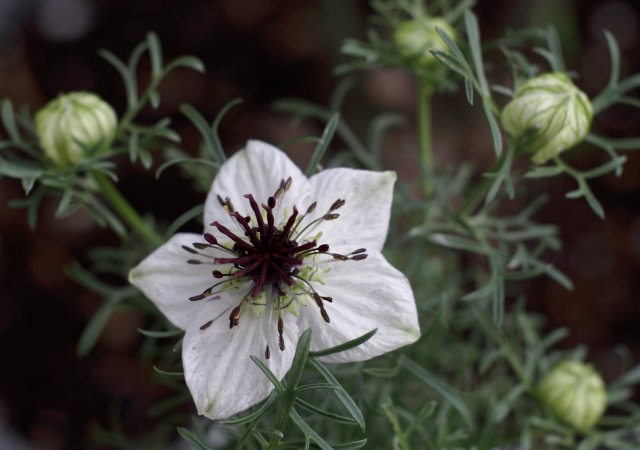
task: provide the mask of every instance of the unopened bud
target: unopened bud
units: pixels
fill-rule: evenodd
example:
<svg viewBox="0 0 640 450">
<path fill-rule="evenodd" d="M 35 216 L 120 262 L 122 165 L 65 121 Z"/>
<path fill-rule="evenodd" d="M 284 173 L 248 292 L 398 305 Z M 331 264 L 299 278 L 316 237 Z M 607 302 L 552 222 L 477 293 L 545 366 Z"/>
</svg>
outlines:
<svg viewBox="0 0 640 450">
<path fill-rule="evenodd" d="M 436 27 L 441 29 L 449 36 L 455 40 L 455 30 L 444 19 L 437 17 L 416 19 L 401 22 L 396 29 L 393 38 L 401 56 L 409 60 L 415 68 L 425 70 L 435 70 L 446 67 L 438 62 L 430 51 L 447 51 L 448 47 L 445 42 L 437 32 Z"/>
<path fill-rule="evenodd" d="M 40 144 L 47 156 L 58 166 L 66 166 L 73 165 L 91 153 L 97 153 L 106 149 L 110 146 L 115 136 L 117 121 L 116 115 L 111 106 L 94 94 L 86 92 L 74 92 L 61 95 L 48 103 L 35 114 L 35 127 L 39 137 Z"/>
<path fill-rule="evenodd" d="M 587 432 L 596 424 L 606 409 L 607 399 L 606 389 L 603 381 L 599 374 L 590 365 L 575 361 L 564 361 L 555 366 L 542 380 L 538 387 L 538 394 L 541 401 L 546 406 L 561 420 L 580 432 Z"/>
<path fill-rule="evenodd" d="M 533 153 L 532 162 L 540 164 L 581 142 L 587 136 L 593 117 L 592 105 L 585 93 L 578 89 L 564 73 L 549 73 L 531 79 L 520 85 L 515 92 L 513 98 L 502 111 L 501 122 L 506 132 L 515 138 L 524 138 L 523 144 L 526 150 Z"/>
</svg>

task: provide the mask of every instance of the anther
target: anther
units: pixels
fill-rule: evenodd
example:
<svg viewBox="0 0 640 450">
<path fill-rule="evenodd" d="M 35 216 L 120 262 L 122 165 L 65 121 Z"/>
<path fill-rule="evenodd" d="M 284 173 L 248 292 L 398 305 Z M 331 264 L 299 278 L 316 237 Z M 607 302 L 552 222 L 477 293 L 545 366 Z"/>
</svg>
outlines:
<svg viewBox="0 0 640 450">
<path fill-rule="evenodd" d="M 276 199 L 273 197 L 269 197 L 267 203 L 268 207 L 273 209 L 276 205 Z"/>
<path fill-rule="evenodd" d="M 345 204 L 345 200 L 341 199 L 338 199 L 333 203 L 329 209 L 330 212 L 337 210 Z"/>
<path fill-rule="evenodd" d="M 212 274 L 214 278 L 223 278 L 225 276 L 222 272 L 218 270 L 214 270 L 213 272 L 212 270 Z"/>
<path fill-rule="evenodd" d="M 321 315 L 324 321 L 328 323 L 331 321 L 325 309 L 323 303 L 323 297 L 320 296 L 317 292 L 313 292 L 313 297 L 316 303 L 320 310 Z"/>
<path fill-rule="evenodd" d="M 315 200 L 307 209 L 306 213 L 304 214 L 309 214 L 313 212 L 316 209 L 317 203 Z"/>
<path fill-rule="evenodd" d="M 204 239 L 210 244 L 215 246 L 218 242 L 216 238 L 210 233 L 205 233 L 204 235 Z"/>
<path fill-rule="evenodd" d="M 191 259 L 187 260 L 187 263 L 190 264 L 197 265 L 202 264 L 202 261 L 198 260 Z"/>
<path fill-rule="evenodd" d="M 331 214 L 325 214 L 322 218 L 323 220 L 327 220 L 328 221 L 337 219 L 341 215 L 333 213 Z"/>
<path fill-rule="evenodd" d="M 205 323 L 201 326 L 199 328 L 200 330 L 204 330 L 208 328 L 213 322 L 213 320 L 211 320 Z"/>
<path fill-rule="evenodd" d="M 239 324 L 240 309 L 240 305 L 239 305 L 235 307 L 234 308 L 229 317 L 230 324 L 229 327 L 231 329 Z"/>
<path fill-rule="evenodd" d="M 267 358 L 267 361 L 270 357 L 270 349 L 268 344 L 265 349 L 265 353 L 264 354 L 266 360 Z"/>
<path fill-rule="evenodd" d="M 198 254 L 198 252 L 192 248 L 188 247 L 189 246 L 181 245 L 182 249 L 192 254 Z"/>
<path fill-rule="evenodd" d="M 189 297 L 189 300 L 192 301 L 198 301 L 203 299 L 207 297 L 208 296 L 203 293 L 195 296 Z"/>
<path fill-rule="evenodd" d="M 364 253 L 359 253 L 361 254 L 356 254 L 356 255 L 351 257 L 350 259 L 356 261 L 367 259 L 368 255 Z"/>
</svg>

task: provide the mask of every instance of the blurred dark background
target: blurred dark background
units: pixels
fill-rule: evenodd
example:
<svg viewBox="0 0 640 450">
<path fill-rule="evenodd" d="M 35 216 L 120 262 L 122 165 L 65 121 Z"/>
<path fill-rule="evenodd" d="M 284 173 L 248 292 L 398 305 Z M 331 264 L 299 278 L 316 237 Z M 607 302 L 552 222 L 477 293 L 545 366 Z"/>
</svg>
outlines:
<svg viewBox="0 0 640 450">
<path fill-rule="evenodd" d="M 93 90 L 122 112 L 126 101 L 118 74 L 95 52 L 104 47 L 124 59 L 151 29 L 159 34 L 167 61 L 184 53 L 196 55 L 206 63 L 206 75 L 181 69 L 163 83 L 161 109 L 143 111 L 143 121 L 170 114 L 187 150 L 195 154 L 200 136 L 176 110 L 181 103 L 189 102 L 211 119 L 227 101 L 241 96 L 245 102 L 230 113 L 222 124 L 221 135 L 228 152 L 240 148 L 249 137 L 278 143 L 295 136 L 321 133 L 321 125 L 304 123 L 293 129 L 287 116 L 273 111 L 269 105 L 281 97 L 298 97 L 325 104 L 337 82 L 331 70 L 341 59 L 338 46 L 345 37 L 363 37 L 370 10 L 365 0 L 164 0 L 0 0 L 0 97 L 35 110 L 62 91 Z M 0 189 L 0 450 L 85 448 L 92 424 L 106 424 L 115 413 L 126 432 L 135 436 L 154 429 L 146 411 L 164 392 L 162 387 L 150 382 L 151 365 L 140 364 L 138 353 L 142 320 L 134 311 L 119 311 L 111 318 L 94 352 L 80 360 L 74 352 L 81 330 L 100 305 L 100 299 L 68 279 L 62 269 L 97 243 L 117 243 L 112 234 L 98 227 L 82 213 L 54 221 L 55 203 L 43 202 L 37 231 L 28 230 L 24 211 L 8 208 L 9 200 L 24 196 L 19 183 L 2 179 Z M 538 219 L 560 224 L 566 249 L 550 258 L 574 280 L 576 291 L 570 292 L 542 277 L 530 286 L 530 307 L 548 315 L 551 327 L 568 326 L 572 333 L 563 345 L 588 344 L 590 358 L 611 378 L 621 367 L 615 348 L 623 344 L 640 361 L 640 308 L 637 296 L 640 286 L 640 157 L 631 151 L 623 177 L 606 176 L 592 185 L 608 216 L 600 221 L 582 201 L 563 200 L 563 194 L 574 188 L 569 178 L 532 183 L 533 192 L 549 192 L 553 201 Z M 579 86 L 593 97 L 607 81 L 609 64 L 602 28 L 607 28 L 617 37 L 623 52 L 623 75 L 640 71 L 639 6 L 634 0 L 479 1 L 476 7 L 484 37 L 498 37 L 510 26 L 556 24 L 563 40 L 568 66 L 579 73 Z M 433 100 L 436 159 L 443 165 L 470 159 L 485 170 L 492 165 L 490 133 L 478 109 L 469 108 L 462 96 L 440 95 Z M 173 169 L 158 181 L 137 165 L 124 168 L 119 186 L 141 212 L 152 211 L 162 220 L 170 221 L 204 199 Z M 360 78 L 346 105 L 347 118 L 361 130 L 374 112 L 391 109 L 413 118 L 415 83 L 410 73 L 382 68 Z M 410 129 L 398 129 L 387 136 L 385 161 L 407 180 L 415 177 L 416 138 Z M 630 107 L 615 107 L 598 116 L 594 126 L 598 132 L 614 137 L 640 135 L 640 114 Z M 587 165 L 601 160 L 587 151 L 581 163 Z M 293 157 L 303 162 L 308 156 L 299 151 Z"/>
</svg>

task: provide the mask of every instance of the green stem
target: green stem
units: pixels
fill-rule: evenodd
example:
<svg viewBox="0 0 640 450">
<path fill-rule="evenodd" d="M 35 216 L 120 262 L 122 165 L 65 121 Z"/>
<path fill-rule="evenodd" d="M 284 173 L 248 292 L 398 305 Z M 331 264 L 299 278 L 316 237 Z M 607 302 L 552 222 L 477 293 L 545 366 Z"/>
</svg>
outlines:
<svg viewBox="0 0 640 450">
<path fill-rule="evenodd" d="M 418 127 L 420 156 L 423 172 L 423 190 L 425 197 L 430 195 L 432 191 L 432 187 L 431 182 L 433 167 L 432 127 L 431 122 L 431 95 L 433 90 L 433 86 L 431 82 L 425 78 L 420 78 L 419 85 L 417 112 L 417 123 Z"/>
<path fill-rule="evenodd" d="M 457 216 L 467 216 L 473 212 L 486 195 L 494 181 L 494 177 L 483 176 L 481 181 L 473 188 L 470 194 L 466 198 L 461 206 L 458 210 Z M 508 150 L 504 149 L 502 153 L 487 173 L 496 173 L 504 163 Z"/>
<path fill-rule="evenodd" d="M 120 216 L 130 227 L 150 244 L 154 247 L 158 247 L 164 243 L 164 239 L 145 223 L 135 210 L 121 194 L 105 174 L 94 171 L 93 176 L 105 196 L 109 201 L 111 205 Z"/>
</svg>

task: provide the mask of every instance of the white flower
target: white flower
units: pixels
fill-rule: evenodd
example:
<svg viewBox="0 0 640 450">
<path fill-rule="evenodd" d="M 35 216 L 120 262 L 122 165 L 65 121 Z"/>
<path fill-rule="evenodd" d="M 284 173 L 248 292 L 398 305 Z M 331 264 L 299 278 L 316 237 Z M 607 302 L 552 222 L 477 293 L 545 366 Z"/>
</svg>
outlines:
<svg viewBox="0 0 640 450">
<path fill-rule="evenodd" d="M 353 349 L 322 358 L 328 362 L 362 361 L 414 342 L 420 335 L 414 298 L 407 278 L 390 265 L 380 253 L 387 233 L 395 174 L 341 168 L 326 170 L 308 179 L 280 150 L 262 142 L 250 141 L 245 149 L 232 156 L 220 169 L 205 203 L 205 235 L 177 234 L 131 271 L 130 281 L 144 292 L 174 325 L 185 330 L 182 355 L 186 382 L 192 394 L 199 413 L 213 419 L 229 417 L 266 398 L 274 387 L 251 360 L 249 355 L 259 355 L 278 378 L 282 379 L 290 367 L 299 336 L 309 327 L 312 331 L 312 351 L 328 348 L 351 340 L 377 328 L 377 333 L 367 342 Z"/>
</svg>

